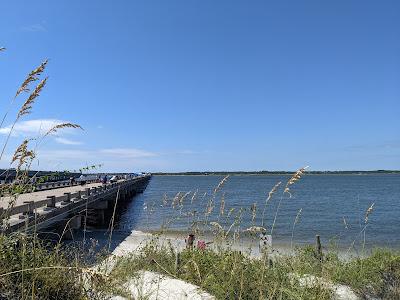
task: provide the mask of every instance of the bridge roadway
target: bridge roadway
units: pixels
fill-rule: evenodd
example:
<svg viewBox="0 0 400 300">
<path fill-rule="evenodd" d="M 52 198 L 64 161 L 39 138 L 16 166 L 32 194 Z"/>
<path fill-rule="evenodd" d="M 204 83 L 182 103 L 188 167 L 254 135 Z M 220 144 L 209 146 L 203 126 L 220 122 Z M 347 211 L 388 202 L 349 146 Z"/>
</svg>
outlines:
<svg viewBox="0 0 400 300">
<path fill-rule="evenodd" d="M 14 206 L 15 207 L 25 204 L 24 201 L 32 201 L 37 202 L 45 199 L 49 196 L 53 196 L 57 197 L 64 196 L 64 193 L 75 193 L 79 191 L 86 189 L 84 188 L 89 188 L 98 187 L 102 185 L 101 183 L 90 183 L 92 184 L 70 186 L 71 187 L 58 188 L 49 190 L 37 191 L 35 192 L 22 194 L 17 197 Z M 12 197 L 1 197 L 0 202 L 0 208 L 7 209 L 9 205 L 10 201 L 13 201 Z"/>
<path fill-rule="evenodd" d="M 100 223 L 104 223 L 105 212 L 113 209 L 117 198 L 119 202 L 131 199 L 134 194 L 143 192 L 149 181 L 152 175 L 143 175 L 141 176 L 133 177 L 116 182 L 104 184 L 98 183 L 89 183 L 83 186 L 77 185 L 55 189 L 39 191 L 20 195 L 15 199 L 8 197 L 4 197 L 0 199 L 0 232 L 11 232 L 21 230 L 31 230 L 31 228 L 40 229 L 67 222 L 72 229 L 77 229 L 81 227 L 83 212 L 86 216 L 88 208 L 96 213 L 96 218 Z M 9 209 L 9 203 L 14 200 L 15 202 Z"/>
</svg>

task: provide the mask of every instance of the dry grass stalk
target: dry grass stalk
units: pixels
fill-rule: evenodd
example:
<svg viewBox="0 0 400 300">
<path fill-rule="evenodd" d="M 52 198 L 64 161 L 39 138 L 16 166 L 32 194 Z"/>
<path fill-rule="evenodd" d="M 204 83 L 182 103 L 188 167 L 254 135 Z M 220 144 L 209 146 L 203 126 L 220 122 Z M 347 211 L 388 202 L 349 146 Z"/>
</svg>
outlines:
<svg viewBox="0 0 400 300">
<path fill-rule="evenodd" d="M 188 192 L 186 192 L 181 198 L 180 196 L 179 202 L 180 206 L 183 206 L 183 202 L 186 197 L 192 192 L 190 191 Z"/>
<path fill-rule="evenodd" d="M 301 178 L 301 177 L 305 172 L 305 170 L 309 167 L 307 166 L 305 167 L 304 167 L 295 172 L 295 173 L 288 181 L 286 185 L 282 195 L 279 201 L 275 214 L 271 230 L 271 236 L 274 230 L 276 221 L 283 197 L 284 193 L 288 193 L 291 199 L 292 195 L 290 191 L 290 186 L 292 185 Z"/>
<path fill-rule="evenodd" d="M 29 84 L 35 81 L 39 80 L 39 77 L 45 69 L 45 68 L 47 64 L 48 60 L 46 60 L 37 68 L 29 73 L 27 77 L 22 84 L 18 89 L 15 96 L 14 97 L 11 101 L 9 105 L 9 107 L 4 115 L 0 124 L 0 127 L 2 127 L 7 116 L 14 102 L 20 93 L 25 92 L 29 92 Z M 5 50 L 5 48 L 1 48 L 1 51 Z M 15 126 L 15 122 L 19 119 L 17 118 L 17 119 L 14 123 Z M 7 145 L 8 140 L 8 138 L 6 143 Z M 11 128 L 10 135 L 12 130 Z"/>
<path fill-rule="evenodd" d="M 373 202 L 367 210 L 365 216 L 365 223 L 369 222 L 368 221 L 369 216 L 372 212 L 374 207 L 374 203 Z"/>
<path fill-rule="evenodd" d="M 231 208 L 228 213 L 227 217 L 231 217 L 230 216 L 235 210 L 235 208 Z"/>
<path fill-rule="evenodd" d="M 193 202 L 195 199 L 197 195 L 198 191 L 198 188 L 193 194 L 191 198 L 191 204 L 193 204 Z"/>
<path fill-rule="evenodd" d="M 220 216 L 223 216 L 224 215 L 225 201 L 225 194 L 224 192 L 221 198 L 220 209 Z"/>
<path fill-rule="evenodd" d="M 250 208 L 250 209 L 252 216 L 252 221 L 253 223 L 256 217 L 256 213 L 257 209 L 256 203 L 253 203 Z"/>
<path fill-rule="evenodd" d="M 84 130 L 83 129 L 80 125 L 72 123 L 66 122 L 68 123 L 64 123 L 58 124 L 54 126 L 49 130 L 47 132 L 44 136 L 44 137 L 57 132 L 58 130 L 67 128 L 80 129 Z"/>
<path fill-rule="evenodd" d="M 182 192 L 178 192 L 173 199 L 171 205 L 174 210 L 176 206 L 179 202 L 180 197 L 181 193 Z"/>
<path fill-rule="evenodd" d="M 260 226 L 252 226 L 247 228 L 243 231 L 248 232 L 256 233 L 259 232 L 265 232 L 268 230 L 264 227 Z"/>
<path fill-rule="evenodd" d="M 291 242 L 291 250 L 293 247 L 293 243 L 294 231 L 295 227 L 299 220 L 300 216 L 302 212 L 302 208 L 300 208 L 296 215 L 295 219 L 293 223 L 292 231 Z"/>
<path fill-rule="evenodd" d="M 29 140 L 24 140 L 18 147 L 14 153 L 11 163 L 13 163 L 18 160 L 18 164 L 16 169 L 18 173 L 23 165 L 32 160 L 35 158 L 35 154 L 33 150 L 28 150 L 28 146 Z"/>
<path fill-rule="evenodd" d="M 110 226 L 109 228 L 110 232 L 108 244 L 108 252 L 110 252 L 111 247 L 112 237 L 113 233 L 114 225 L 116 210 L 118 202 L 120 191 L 120 189 L 118 188 L 115 200 L 114 208 L 113 209 L 113 213 L 111 219 Z"/>
<path fill-rule="evenodd" d="M 209 224 L 214 227 L 218 229 L 219 231 L 223 231 L 223 227 L 217 222 L 210 222 Z"/>
<path fill-rule="evenodd" d="M 276 192 L 281 184 L 281 181 L 280 181 L 276 183 L 270 191 L 269 190 L 268 196 L 265 203 L 262 215 L 262 227 L 264 224 L 265 214 L 268 203 L 272 197 Z"/>
<path fill-rule="evenodd" d="M 222 179 L 214 190 L 214 194 L 216 194 L 222 187 L 230 176 L 231 175 L 228 175 L 226 176 Z"/>
<path fill-rule="evenodd" d="M 302 212 L 302 208 L 301 207 L 296 215 L 295 219 L 294 224 L 297 224 Z"/>
<path fill-rule="evenodd" d="M 348 225 L 346 220 L 344 216 L 343 217 L 343 222 L 346 229 L 348 229 Z"/>
<path fill-rule="evenodd" d="M 24 115 L 29 114 L 31 113 L 32 105 L 33 105 L 35 100 L 40 94 L 47 81 L 48 77 L 47 77 L 41 81 L 36 87 L 34 90 L 29 96 L 22 106 L 18 113 L 17 119 Z"/>
<path fill-rule="evenodd" d="M 195 269 L 196 270 L 196 274 L 198 278 L 200 283 L 202 282 L 202 280 L 199 266 L 198 265 L 194 260 L 189 260 L 188 264 L 189 263 L 191 263 Z"/>
<path fill-rule="evenodd" d="M 166 193 L 164 193 L 162 201 L 163 204 L 161 205 L 164 206 L 164 207 L 168 205 L 168 197 Z"/>
<path fill-rule="evenodd" d="M 294 184 L 294 183 L 300 179 L 305 172 L 305 170 L 309 167 L 307 166 L 296 171 L 294 175 L 289 179 L 285 187 L 284 192 L 284 193 L 288 193 L 290 198 L 292 197 L 292 195 L 290 191 L 290 186 Z"/>
<path fill-rule="evenodd" d="M 8 143 L 10 137 L 18 120 L 24 115 L 30 114 L 32 109 L 32 105 L 34 104 L 35 100 L 40 94 L 41 91 L 44 87 L 47 81 L 47 78 L 45 78 L 37 85 L 32 93 L 31 93 L 18 112 L 17 116 L 12 125 L 9 131 L 1 153 L 0 156 L 0 161 L 3 156 L 6 147 Z M 40 72 L 36 70 L 33 71 L 36 75 L 41 73 L 44 69 L 44 67 L 42 68 Z M 7 115 L 7 113 L 6 113 L 3 118 L 1 125 L 1 127 Z M 25 87 L 25 90 L 27 90 L 27 87 Z"/>
<path fill-rule="evenodd" d="M 211 203 L 207 208 L 206 212 L 206 216 L 209 216 L 212 212 L 214 208 L 214 205 Z"/>
<path fill-rule="evenodd" d="M 275 185 L 270 191 L 268 194 L 268 196 L 266 202 L 267 204 L 268 202 L 272 197 L 273 195 L 277 190 L 281 184 L 281 181 L 276 184 Z"/>
<path fill-rule="evenodd" d="M 17 91 L 15 97 L 17 97 L 20 93 L 25 92 L 29 92 L 29 84 L 33 82 L 38 80 L 38 76 L 40 76 L 45 69 L 46 66 L 48 62 L 48 60 L 46 60 L 40 64 L 41 65 L 29 73 L 27 77 L 24 81 L 20 87 Z"/>
</svg>

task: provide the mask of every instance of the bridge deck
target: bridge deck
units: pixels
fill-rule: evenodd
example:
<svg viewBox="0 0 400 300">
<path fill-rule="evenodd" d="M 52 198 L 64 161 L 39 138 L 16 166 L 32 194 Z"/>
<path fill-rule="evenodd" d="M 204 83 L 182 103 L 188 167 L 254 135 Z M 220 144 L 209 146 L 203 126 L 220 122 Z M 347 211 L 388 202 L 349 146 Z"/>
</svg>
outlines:
<svg viewBox="0 0 400 300">
<path fill-rule="evenodd" d="M 92 183 L 81 186 L 79 185 L 67 187 L 48 190 L 40 191 L 29 193 L 22 194 L 17 197 L 16 201 L 14 206 L 19 206 L 24 204 L 24 201 L 33 201 L 37 202 L 45 199 L 49 196 L 54 196 L 59 197 L 65 195 L 63 194 L 68 192 L 73 193 L 80 191 L 85 190 L 85 188 L 90 188 L 97 187 L 103 185 L 100 183 Z M 0 202 L 0 208 L 7 208 L 12 197 L 1 197 Z"/>
<path fill-rule="evenodd" d="M 9 197 L 5 197 L 0 200 L 0 230 L 3 232 L 10 232 L 18 230 L 23 227 L 26 231 L 31 227 L 37 228 L 42 227 L 47 227 L 55 223 L 62 222 L 67 219 L 81 219 L 81 213 L 90 209 L 96 210 L 100 217 L 100 223 L 104 216 L 104 211 L 110 207 L 114 207 L 112 203 L 118 198 L 123 200 L 128 199 L 134 194 L 142 192 L 146 188 L 147 184 L 151 177 L 150 174 L 136 177 L 129 178 L 110 183 L 104 185 L 100 183 L 92 183 L 81 186 L 80 185 L 48 190 L 39 191 L 20 195 L 12 207 L 8 209 L 9 203 L 13 199 Z"/>
</svg>

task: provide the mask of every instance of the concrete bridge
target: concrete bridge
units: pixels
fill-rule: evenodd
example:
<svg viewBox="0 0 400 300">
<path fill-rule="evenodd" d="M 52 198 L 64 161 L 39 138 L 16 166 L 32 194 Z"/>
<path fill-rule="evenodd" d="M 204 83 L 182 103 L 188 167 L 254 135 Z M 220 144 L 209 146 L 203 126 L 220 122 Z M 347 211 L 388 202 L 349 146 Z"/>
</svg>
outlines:
<svg viewBox="0 0 400 300">
<path fill-rule="evenodd" d="M 68 227 L 69 230 L 79 229 L 84 223 L 88 221 L 88 211 L 91 212 L 90 216 L 91 221 L 100 225 L 104 224 L 105 212 L 113 211 L 117 204 L 129 200 L 136 194 L 144 191 L 152 175 L 143 175 L 117 181 L 117 182 L 104 184 L 98 183 L 91 183 L 83 186 L 75 184 L 71 186 L 39 191 L 30 193 L 22 194 L 15 198 L 9 197 L 3 197 L 0 201 L 0 231 L 7 233 L 18 231 L 37 231 L 55 226 Z M 15 203 L 9 208 L 10 202 Z"/>
</svg>

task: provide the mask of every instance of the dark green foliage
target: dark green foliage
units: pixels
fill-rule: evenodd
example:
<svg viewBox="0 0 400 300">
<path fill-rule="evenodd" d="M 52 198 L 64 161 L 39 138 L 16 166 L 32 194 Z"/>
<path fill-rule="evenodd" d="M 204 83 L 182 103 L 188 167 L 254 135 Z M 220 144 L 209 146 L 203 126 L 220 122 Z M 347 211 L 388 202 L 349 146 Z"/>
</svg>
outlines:
<svg viewBox="0 0 400 300">
<path fill-rule="evenodd" d="M 49 250 L 36 239 L 20 234 L 12 237 L 0 236 L 0 296 L 10 299 L 16 299 L 31 298 L 32 296 L 36 299 L 81 299 L 84 295 L 83 284 L 80 269 L 66 259 L 62 253 L 53 248 Z"/>
<path fill-rule="evenodd" d="M 372 295 L 384 299 L 400 299 L 400 253 L 387 250 L 376 250 L 369 256 L 365 258 L 355 258 L 347 262 L 337 262 L 335 267 L 331 266 L 334 280 L 351 286 L 362 295 Z"/>
</svg>

